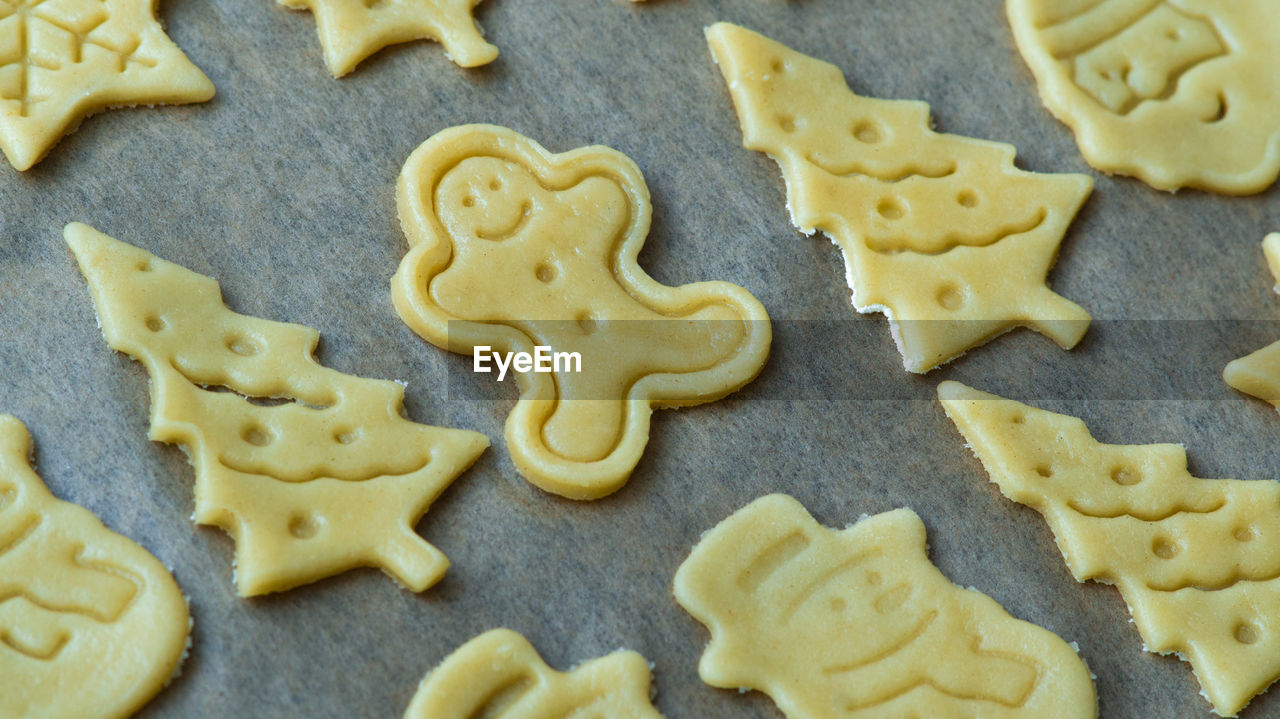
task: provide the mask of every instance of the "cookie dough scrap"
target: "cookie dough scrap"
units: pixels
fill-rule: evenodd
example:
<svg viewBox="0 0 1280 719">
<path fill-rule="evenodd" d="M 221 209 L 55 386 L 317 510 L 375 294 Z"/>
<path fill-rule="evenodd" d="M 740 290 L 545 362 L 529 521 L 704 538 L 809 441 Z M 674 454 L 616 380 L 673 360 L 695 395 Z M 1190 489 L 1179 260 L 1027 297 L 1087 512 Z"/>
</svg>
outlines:
<svg viewBox="0 0 1280 719">
<path fill-rule="evenodd" d="M 498 48 L 484 41 L 479 27 L 472 16 L 473 9 L 482 0 L 278 0 L 286 7 L 311 11 L 315 16 L 325 64 L 335 79 L 348 74 L 362 61 L 386 46 L 423 39 L 440 41 L 452 61 L 462 67 L 476 67 L 492 62 L 499 54 Z"/>
<path fill-rule="evenodd" d="M 1230 194 L 1258 193 L 1273 183 L 1280 172 L 1280 72 L 1280 46 L 1276 42 L 1276 28 L 1280 26 L 1280 4 L 1266 0 L 1227 2 L 1202 0 L 1007 0 L 1007 11 L 1017 46 L 1036 78 L 1042 100 L 1055 117 L 1070 126 L 1087 161 L 1102 171 L 1134 176 L 1162 191 L 1190 187 Z"/>
<path fill-rule="evenodd" d="M 1247 356 L 1233 361 L 1226 366 L 1223 373 L 1224 379 L 1228 385 L 1244 393 L 1266 400 L 1280 409 L 1280 340 Z M 1277 283 L 1276 287 L 1280 289 L 1280 233 L 1272 233 L 1263 240 L 1263 251 L 1273 276 Z"/>
<path fill-rule="evenodd" d="M 510 629 L 493 629 L 473 639 L 458 649 L 424 678 L 405 715 L 405 719 L 545 719 L 561 717 L 606 717 L 610 719 L 662 719 L 650 702 L 650 666 L 642 656 L 632 651 L 622 651 L 583 663 L 565 674 L 549 668 L 524 637 Z"/>
<path fill-rule="evenodd" d="M 411 154 L 400 175 L 398 191 L 399 216 L 411 247 L 392 282 L 393 300 L 402 319 L 417 333 L 441 348 L 470 355 L 488 346 L 495 351 L 533 353 L 538 346 L 580 354 L 579 365 L 557 365 L 554 372 L 522 372 L 516 377 L 522 393 L 505 426 L 510 455 L 522 475 L 544 490 L 575 499 L 595 499 L 624 485 L 646 447 L 652 408 L 692 405 L 718 399 L 744 386 L 760 372 L 767 358 L 772 330 L 763 306 L 743 288 L 724 282 L 701 282 L 672 288 L 659 284 L 641 269 L 636 259 L 649 229 L 651 207 L 647 188 L 637 166 L 616 150 L 595 145 L 555 155 L 515 131 L 491 125 L 453 127 L 432 137 Z"/>
<path fill-rule="evenodd" d="M 937 717 L 949 716 L 1096 718 L 1097 702 L 1091 676 L 1084 662 L 1066 642 L 1046 629 L 1012 617 L 988 595 L 953 585 L 927 558 L 925 526 L 911 509 L 900 509 L 863 519 L 841 531 L 821 527 L 795 498 L 772 494 L 755 501 L 731 515 L 704 536 L 675 575 L 675 595 L 679 604 L 710 629 L 712 638 L 698 668 L 703 681 L 715 687 L 759 689 L 770 696 L 789 719 Z"/>
<path fill-rule="evenodd" d="M 132 540 L 108 530 L 89 510 L 54 497 L 30 467 L 31 443 L 27 429 L 14 417 L 0 414 L 0 717 L 78 717 L 84 719 L 113 719 L 131 715 L 158 693 L 175 674 L 186 653 L 191 623 L 185 598 L 171 575 L 156 558 Z"/>
<path fill-rule="evenodd" d="M 860 313 L 884 312 L 907 371 L 924 373 L 1017 326 L 1033 327 L 1067 349 L 1075 345 L 1086 331 L 1090 317 L 1084 309 L 1049 290 L 1045 283 L 1064 233 L 1093 186 L 1088 176 L 1026 173 L 1013 165 L 1016 150 L 1010 145 L 932 132 L 926 103 L 865 98 L 850 91 L 838 67 L 799 53 L 754 32 L 726 23 L 716 23 L 706 31 L 711 50 L 729 87 L 747 148 L 766 153 L 780 164 L 786 183 L 792 224 L 807 235 L 820 230 L 832 237 L 843 253 L 854 306 Z"/>
<path fill-rule="evenodd" d="M 166 35 L 155 16 L 155 3 L 150 0 L 0 0 L 0 149 L 14 168 L 25 171 L 37 163 L 61 137 L 74 129 L 84 117 L 104 109 L 121 106 L 196 103 L 211 99 L 215 88 Z"/>
<path fill-rule="evenodd" d="M 224 307 L 218 282 L 100 233 L 85 224 L 68 224 L 64 234 L 87 280 L 107 343 L 145 364 L 152 381 L 151 440 L 183 445 L 196 469 L 194 521 L 222 528 L 236 539 L 236 583 L 242 597 L 284 590 L 361 566 L 378 566 L 416 593 L 439 581 L 450 563 L 412 529 L 436 497 L 489 446 L 480 433 L 415 424 L 402 416 L 403 386 L 394 382 L 353 377 L 322 366 L 313 357 L 319 334 L 311 328 L 240 315 Z"/>
<path fill-rule="evenodd" d="M 1216 714 L 1232 717 L 1280 676 L 1280 516 L 1280 482 L 1196 479 L 1187 471 L 1185 448 L 1172 444 L 1126 446 L 1097 443 L 1079 418 L 1052 413 L 981 392 L 955 382 L 943 382 L 938 390 L 943 406 L 1004 496 L 1040 511 L 1049 524 L 1072 574 L 1080 581 L 1097 580 L 1118 587 L 1148 652 L 1172 653 L 1189 662 Z"/>
</svg>

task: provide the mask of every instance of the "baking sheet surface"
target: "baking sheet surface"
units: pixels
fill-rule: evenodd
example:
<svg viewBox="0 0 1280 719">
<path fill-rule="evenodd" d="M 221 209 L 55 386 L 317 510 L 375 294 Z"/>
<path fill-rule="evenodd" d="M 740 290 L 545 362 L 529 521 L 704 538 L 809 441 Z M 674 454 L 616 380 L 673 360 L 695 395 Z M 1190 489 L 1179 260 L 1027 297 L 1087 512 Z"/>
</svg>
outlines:
<svg viewBox="0 0 1280 719">
<path fill-rule="evenodd" d="M 842 527 L 862 515 L 910 505 L 928 525 L 933 560 L 951 580 L 994 596 L 1008 611 L 1076 642 L 1095 673 L 1103 717 L 1210 716 L 1187 664 L 1145 653 L 1116 590 L 1071 579 L 1040 516 L 1001 497 L 932 398 L 935 383 L 948 377 L 1083 417 L 1101 440 L 1118 443 L 1182 442 L 1199 477 L 1280 478 L 1280 418 L 1269 405 L 1234 394 L 1218 377 L 1225 362 L 1280 337 L 1280 308 L 1257 243 L 1280 224 L 1280 192 L 1234 199 L 1193 192 L 1165 195 L 1129 179 L 1104 177 L 1085 166 L 1068 131 L 1040 106 L 1030 73 L 1018 57 L 998 0 L 656 0 L 640 5 L 612 0 L 487 0 L 478 17 L 503 55 L 486 69 L 459 70 L 434 43 L 418 42 L 383 51 L 338 82 L 322 66 L 313 18 L 264 0 L 174 0 L 159 8 L 172 38 L 217 85 L 217 99 L 199 106 L 115 111 L 90 118 L 28 173 L 0 170 L 0 410 L 20 417 L 34 434 L 39 472 L 57 496 L 83 505 L 170 565 L 192 602 L 195 647 L 180 676 L 140 716 L 392 717 L 401 715 L 423 674 L 464 641 L 496 625 L 520 630 L 557 669 L 627 646 L 655 663 L 656 704 L 668 718 L 782 716 L 764 695 L 709 689 L 695 672 L 708 633 L 670 597 L 671 576 L 701 532 L 762 493 L 790 492 L 825 524 Z M 655 217 L 640 263 L 665 284 L 720 278 L 743 285 L 762 301 L 775 320 L 775 350 L 761 379 L 725 401 L 655 415 L 649 448 L 627 487 L 605 500 L 577 504 L 542 493 L 515 474 L 501 437 L 514 388 L 497 400 L 466 399 L 468 358 L 447 355 L 415 336 L 392 311 L 388 282 L 406 248 L 395 214 L 394 179 L 409 152 L 433 133 L 465 121 L 505 124 L 558 152 L 597 142 L 629 154 L 646 174 Z M 495 444 L 429 511 L 418 530 L 454 562 L 444 581 L 418 596 L 374 570 L 355 571 L 279 595 L 241 601 L 231 583 L 232 541 L 219 530 L 192 525 L 192 472 L 180 449 L 147 441 L 148 382 L 142 365 L 108 350 L 96 327 L 90 297 L 60 234 L 76 220 L 220 280 L 233 310 L 320 329 L 322 362 L 347 373 L 408 381 L 407 406 L 415 421 L 484 431 Z M 856 91 L 869 96 L 928 100 L 939 130 L 1014 143 L 1026 170 L 1093 173 L 1097 188 L 1065 240 L 1051 286 L 1099 319 L 1072 353 L 1029 331 L 1010 334 L 923 378 L 904 373 L 882 317 L 853 315 L 838 253 L 824 238 L 799 236 L 789 225 L 778 168 L 765 156 L 744 149 L 727 93 L 702 39 L 702 28 L 717 20 L 735 21 L 842 67 Z M 1280 695 L 1257 698 L 1245 717 L 1280 715 Z"/>
</svg>

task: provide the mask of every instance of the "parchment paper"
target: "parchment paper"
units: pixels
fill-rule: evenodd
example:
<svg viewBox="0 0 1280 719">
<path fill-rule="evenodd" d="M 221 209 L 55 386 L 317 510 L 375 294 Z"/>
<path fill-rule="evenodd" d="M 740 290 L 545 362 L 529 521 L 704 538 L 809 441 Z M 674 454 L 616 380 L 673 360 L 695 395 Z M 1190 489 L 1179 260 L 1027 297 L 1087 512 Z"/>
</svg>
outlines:
<svg viewBox="0 0 1280 719">
<path fill-rule="evenodd" d="M 1072 580 L 1040 516 L 999 496 L 933 398 L 933 386 L 948 377 L 1083 417 L 1104 442 L 1185 442 L 1198 476 L 1280 478 L 1280 417 L 1268 404 L 1233 393 L 1218 377 L 1225 362 L 1280 337 L 1280 306 L 1257 245 L 1266 231 L 1280 229 L 1280 191 L 1238 200 L 1189 191 L 1174 196 L 1088 169 L 1067 129 L 1043 110 L 996 0 L 656 0 L 639 6 L 615 0 L 488 0 L 478 15 L 502 57 L 483 70 L 459 70 L 433 42 L 407 44 L 379 53 L 341 82 L 327 76 L 311 18 L 264 0 L 177 0 L 159 8 L 173 39 L 217 84 L 218 97 L 205 105 L 115 111 L 91 118 L 31 172 L 0 171 L 0 408 L 29 424 L 41 475 L 59 497 L 81 504 L 161 558 L 191 598 L 195 645 L 181 676 L 140 714 L 145 717 L 398 717 L 426 671 L 470 637 L 498 625 L 520 630 L 559 669 L 627 646 L 656 663 L 657 705 L 669 719 L 782 716 L 765 696 L 709 689 L 695 675 L 707 634 L 670 596 L 672 574 L 702 532 L 750 500 L 774 490 L 796 495 L 823 523 L 843 527 L 861 515 L 911 505 L 928 525 L 934 561 L 953 582 L 989 593 L 1013 614 L 1076 641 L 1095 674 L 1104 717 L 1209 716 L 1188 664 L 1144 653 L 1118 591 Z M 447 391 L 450 373 L 467 372 L 468 359 L 430 347 L 399 321 L 391 306 L 388 281 L 406 248 L 394 211 L 394 180 L 410 150 L 442 128 L 476 120 L 510 126 L 559 152 L 594 142 L 620 149 L 640 165 L 653 192 L 654 224 L 640 262 L 665 284 L 720 278 L 744 285 L 775 318 L 775 351 L 761 379 L 726 401 L 656 415 L 648 450 L 627 487 L 605 500 L 579 504 L 541 493 L 515 474 L 501 436 L 515 388 L 498 401 L 460 399 Z M 245 602 L 233 594 L 230 537 L 192 524 L 192 471 L 179 449 L 147 441 L 148 381 L 141 365 L 108 349 L 99 334 L 88 293 L 59 232 L 77 220 L 220 280 L 233 310 L 319 328 L 323 363 L 348 373 L 408 381 L 408 409 L 417 421 L 480 430 L 495 444 L 430 510 L 418 529 L 454 562 L 441 584 L 415 596 L 374 570 L 357 571 L 278 595 Z M 1051 285 L 1101 319 L 1072 353 L 1028 331 L 1008 335 L 921 379 L 903 372 L 882 317 L 853 315 L 837 250 L 822 237 L 805 238 L 789 227 L 779 171 L 767 157 L 744 149 L 727 93 L 704 45 L 702 27 L 717 20 L 736 21 L 841 67 L 861 94 L 931 102 L 939 130 L 1014 143 L 1027 170 L 1094 173 L 1097 187 L 1066 239 Z M 1244 717 L 1280 714 L 1280 691 L 1256 699 Z M 804 320 L 832 326 L 815 344 Z"/>
</svg>

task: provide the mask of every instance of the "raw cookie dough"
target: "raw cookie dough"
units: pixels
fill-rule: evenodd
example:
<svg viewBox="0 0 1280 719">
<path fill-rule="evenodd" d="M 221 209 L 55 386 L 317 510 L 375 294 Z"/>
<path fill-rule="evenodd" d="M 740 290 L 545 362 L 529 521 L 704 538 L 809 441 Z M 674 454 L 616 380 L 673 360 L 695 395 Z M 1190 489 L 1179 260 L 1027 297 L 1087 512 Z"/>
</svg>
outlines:
<svg viewBox="0 0 1280 719">
<path fill-rule="evenodd" d="M 1268 401 L 1280 409 L 1280 340 L 1247 356 L 1233 361 L 1226 366 L 1223 373 L 1224 380 L 1235 389 Z M 1280 293 L 1280 233 L 1272 233 L 1263 240 L 1263 251 L 1273 276 L 1277 282 L 1276 289 Z"/>
<path fill-rule="evenodd" d="M 944 408 L 1004 496 L 1038 510 L 1050 525 L 1069 568 L 1078 581 L 1098 580 L 1118 587 L 1148 652 L 1175 653 L 1190 664 L 1216 714 L 1232 717 L 1280 676 L 1280 511 L 1280 483 L 1269 481 L 1209 480 L 1190 476 L 1184 447 L 1171 444 L 1126 446 L 1097 443 L 1080 419 L 1029 407 L 952 382 L 944 382 L 937 388 Z"/>
<path fill-rule="evenodd" d="M 642 655 L 629 651 L 620 651 L 605 657 L 588 661 L 565 673 L 555 671 L 546 665 L 524 637 L 509 629 L 493 629 L 473 639 L 453 653 L 424 678 L 405 715 L 406 719 L 557 719 L 561 717 L 615 719 L 662 719 L 650 702 L 650 667 Z"/>
<path fill-rule="evenodd" d="M 150 700 L 171 680 L 185 655 L 191 624 L 185 598 L 171 575 L 156 558 L 134 542 L 107 529 L 88 509 L 54 498 L 28 464 L 32 446 L 26 428 L 14 417 L 0 414 L 0 717 L 106 719 L 129 716 Z"/>
<path fill-rule="evenodd" d="M 1066 229 L 1093 186 L 1087 176 L 1027 173 L 1014 167 L 1015 149 L 1010 145 L 932 132 L 926 103 L 863 98 L 850 91 L 838 67 L 801 54 L 750 30 L 719 22 L 706 30 L 710 47 L 728 85 L 743 131 L 745 147 L 769 154 L 782 167 L 793 225 L 808 235 L 819 229 L 831 236 L 843 252 L 854 306 L 860 313 L 885 312 L 907 371 L 924 373 L 1015 327 L 1028 325 L 1067 349 L 1077 344 L 1091 319 L 1085 310 L 1048 289 L 1045 282 Z"/>
<path fill-rule="evenodd" d="M 1135 176 L 1152 186 L 1166 191 L 1188 186 L 1232 195 L 1261 192 L 1275 181 L 1280 167 L 1280 46 L 1280 3 L 1268 0 L 1007 0 L 1007 12 L 1018 48 L 1035 75 L 1042 100 L 1054 116 L 1070 126 L 1088 163 L 1103 171 Z"/>
<path fill-rule="evenodd" d="M 462 67 L 477 67 L 493 61 L 499 54 L 498 48 L 484 41 L 479 28 L 472 16 L 473 9 L 482 0 L 278 0 L 289 8 L 309 10 L 314 13 L 326 65 L 332 75 L 339 78 L 351 72 L 360 62 L 386 46 L 421 39 L 433 39 L 442 43 L 450 59 Z"/>
<path fill-rule="evenodd" d="M 938 717 L 967 716 L 1075 719 L 1097 717 L 1097 701 L 1089 670 L 1069 645 L 1048 630 L 1014 618 L 984 593 L 954 586 L 927 558 L 925 526 L 911 509 L 901 509 L 866 518 L 841 531 L 824 528 L 793 497 L 771 494 L 740 509 L 705 535 L 676 573 L 676 601 L 711 630 L 712 639 L 698 666 L 703 681 L 717 687 L 758 689 L 769 695 L 790 719 Z"/>
<path fill-rule="evenodd" d="M 489 440 L 480 433 L 415 424 L 402 416 L 403 386 L 394 382 L 353 377 L 319 365 L 313 355 L 319 335 L 311 328 L 239 315 L 224 307 L 218 282 L 101 234 L 85 224 L 68 224 L 64 234 L 87 280 L 108 345 L 144 363 L 152 381 L 151 440 L 182 444 L 196 469 L 194 521 L 225 529 L 236 540 L 236 583 L 242 597 L 284 590 L 361 566 L 378 566 L 413 591 L 423 591 L 441 578 L 450 562 L 414 532 L 413 528 L 435 498 L 486 449 Z M 246 398 L 283 400 L 255 403 Z"/>
<path fill-rule="evenodd" d="M 530 353 L 539 345 L 581 354 L 580 371 L 524 372 L 516 376 L 522 393 L 505 426 L 510 453 L 520 473 L 542 489 L 574 499 L 595 499 L 623 486 L 645 449 L 652 407 L 687 406 L 718 399 L 742 387 L 760 373 L 768 354 L 772 329 L 763 306 L 742 288 L 725 282 L 702 282 L 676 287 L 662 286 L 645 273 L 636 261 L 650 224 L 650 198 L 640 171 L 626 156 L 607 147 L 591 146 L 556 155 L 512 130 L 483 124 L 450 128 L 432 137 L 410 155 L 399 178 L 398 204 L 401 223 L 411 247 L 392 282 L 392 295 L 399 315 L 414 331 L 439 347 L 469 355 L 479 346 Z"/>
<path fill-rule="evenodd" d="M 0 149 L 14 168 L 24 171 L 35 165 L 62 136 L 75 129 L 84 117 L 104 109 L 121 106 L 190 103 L 207 101 L 214 96 L 214 87 L 165 34 L 154 14 L 154 0 L 0 0 Z"/>
</svg>

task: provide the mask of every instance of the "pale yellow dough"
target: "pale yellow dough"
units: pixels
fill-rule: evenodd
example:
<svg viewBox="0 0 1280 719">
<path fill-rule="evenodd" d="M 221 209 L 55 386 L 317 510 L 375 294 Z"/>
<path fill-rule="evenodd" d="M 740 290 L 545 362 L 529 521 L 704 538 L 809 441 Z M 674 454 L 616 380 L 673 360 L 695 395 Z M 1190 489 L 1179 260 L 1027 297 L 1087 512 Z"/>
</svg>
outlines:
<svg viewBox="0 0 1280 719">
<path fill-rule="evenodd" d="M 1280 169 L 1280 46 L 1280 2 L 1266 0 L 1007 0 L 1007 12 L 1020 53 L 1035 75 L 1043 102 L 1056 117 L 1072 128 L 1087 162 L 1102 171 L 1135 176 L 1152 186 L 1164 190 L 1192 187 L 1236 195 L 1260 192 L 1274 182 Z"/>
<path fill-rule="evenodd" d="M 583 663 L 565 674 L 550 669 L 522 635 L 507 629 L 493 629 L 473 639 L 458 649 L 424 678 L 405 715 L 406 719 L 556 719 L 572 717 L 610 719 L 662 719 L 650 702 L 650 668 L 645 659 L 635 652 L 623 651 Z"/>
<path fill-rule="evenodd" d="M 716 23 L 706 31 L 711 50 L 729 87 L 747 148 L 769 154 L 783 169 L 792 223 L 806 235 L 820 230 L 832 237 L 843 252 L 854 306 L 860 312 L 885 312 L 907 371 L 923 373 L 1019 325 L 1034 328 L 1068 349 L 1086 332 L 1090 317 L 1084 309 L 1047 289 L 1046 280 L 1064 233 L 1093 186 L 1086 175 L 1032 174 L 1014 167 L 1015 149 L 1010 145 L 932 132 L 926 103 L 865 98 L 850 91 L 838 67 L 801 54 L 759 34 L 728 23 Z"/>
<path fill-rule="evenodd" d="M 1233 361 L 1226 366 L 1223 373 L 1224 380 L 1235 389 L 1268 401 L 1280 409 L 1280 340 L 1247 356 Z M 1272 233 L 1263 240 L 1263 250 L 1270 269 L 1280 292 L 1280 233 Z"/>
<path fill-rule="evenodd" d="M 486 42 L 472 16 L 473 9 L 482 0 L 278 0 L 289 8 L 310 10 L 316 16 L 317 28 L 327 68 L 336 79 L 348 74 L 363 60 L 386 46 L 421 39 L 433 39 L 442 43 L 451 60 L 462 67 L 476 67 L 492 62 L 499 54 L 498 48 Z"/>
<path fill-rule="evenodd" d="M 769 695 L 790 719 L 944 717 L 1089 719 L 1098 715 L 1092 677 L 1083 661 L 1066 642 L 1047 630 L 1012 617 L 986 594 L 953 585 L 927 558 L 925 526 L 914 512 L 905 508 L 866 518 L 841 531 L 824 528 L 792 497 L 773 494 L 750 503 L 707 533 L 675 574 L 676 601 L 711 630 L 711 641 L 698 666 L 703 681 L 715 687 L 759 689 Z"/>
<path fill-rule="evenodd" d="M 1102 444 L 1093 439 L 1082 421 L 983 393 L 955 382 L 943 382 L 938 390 L 944 408 L 1003 494 L 1040 512 L 1049 524 L 1071 572 L 1079 581 L 1098 580 L 1119 588 L 1148 652 L 1175 653 L 1190 663 L 1216 714 L 1232 716 L 1280 676 L 1280 511 L 1280 483 L 1269 481 L 1207 480 L 1190 476 L 1183 446 L 1170 444 L 1126 446 Z"/>
<path fill-rule="evenodd" d="M 595 499 L 622 487 L 644 451 L 653 407 L 692 405 L 724 397 L 749 382 L 761 371 L 768 354 L 772 329 L 763 306 L 741 287 L 723 282 L 702 282 L 676 287 L 662 286 L 645 273 L 636 261 L 650 224 L 650 197 L 638 168 L 620 152 L 596 145 L 554 155 L 533 141 L 506 128 L 476 125 L 451 128 L 434 136 L 412 153 L 401 172 L 398 188 L 399 216 L 411 248 L 391 283 L 398 314 L 414 331 L 441 348 L 470 355 L 477 346 L 532 353 L 535 345 L 581 354 L 581 372 L 520 373 L 521 397 L 505 424 L 510 453 L 520 473 L 542 489 L 574 499 Z"/>
<path fill-rule="evenodd" d="M 31 168 L 65 134 L 74 129 L 84 117 L 103 109 L 124 105 L 178 104 L 208 101 L 214 94 L 214 87 L 165 34 L 155 16 L 154 0 L 0 0 L 0 148 L 12 166 L 21 171 Z"/>
<path fill-rule="evenodd" d="M 196 470 L 194 521 L 220 527 L 236 538 L 236 582 L 241 596 L 284 590 L 360 566 L 379 566 L 413 591 L 424 591 L 445 573 L 449 560 L 412 530 L 434 499 L 486 449 L 489 440 L 479 433 L 416 424 L 402 417 L 403 386 L 392 381 L 359 378 L 322 367 L 313 357 L 319 334 L 310 328 L 239 315 L 223 306 L 218 282 L 107 236 L 76 222 L 64 234 L 88 282 L 108 345 L 144 363 L 152 381 L 151 440 L 183 444 Z M 250 402 L 247 398 L 279 398 L 282 402 Z"/>
<path fill-rule="evenodd" d="M 87 509 L 54 498 L 28 464 L 32 444 L 26 428 L 14 417 L 0 414 L 0 718 L 113 719 L 130 715 L 155 696 L 175 673 L 185 654 L 191 624 L 186 602 L 172 576 L 153 555 L 129 539 L 110 531 Z"/>
</svg>

